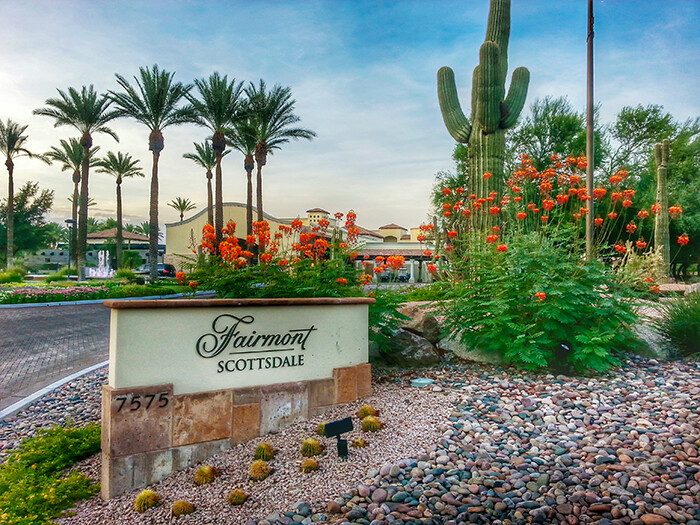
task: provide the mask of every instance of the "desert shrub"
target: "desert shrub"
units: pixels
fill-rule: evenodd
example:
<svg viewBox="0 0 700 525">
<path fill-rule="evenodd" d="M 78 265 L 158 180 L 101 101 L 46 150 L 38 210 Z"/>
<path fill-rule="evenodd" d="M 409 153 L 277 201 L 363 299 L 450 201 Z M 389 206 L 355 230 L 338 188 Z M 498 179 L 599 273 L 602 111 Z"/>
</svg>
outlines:
<svg viewBox="0 0 700 525">
<path fill-rule="evenodd" d="M 66 475 L 64 471 L 77 462 L 100 451 L 100 428 L 96 424 L 81 428 L 59 427 L 42 431 L 36 436 L 22 442 L 18 449 L 12 452 L 0 468 L 0 522 L 15 525 L 31 525 L 50 522 L 61 514 L 63 510 L 71 507 L 74 501 L 92 496 L 99 488 L 86 477 L 76 472 Z"/>
<path fill-rule="evenodd" d="M 50 274 L 45 277 L 44 282 L 48 283 L 60 281 L 66 281 L 68 278 L 66 274 L 59 272 L 51 274 Z"/>
<path fill-rule="evenodd" d="M 648 292 L 652 286 L 665 281 L 662 253 L 660 249 L 651 249 L 641 253 L 631 248 L 633 243 L 629 242 L 626 245 L 626 251 L 623 257 L 615 267 L 615 278 L 617 282 L 641 292 Z"/>
<path fill-rule="evenodd" d="M 466 278 L 455 285 L 455 298 L 445 309 L 446 327 L 456 335 L 466 347 L 499 354 L 508 362 L 529 370 L 560 366 L 577 372 L 605 370 L 618 363 L 622 351 L 632 349 L 637 342 L 629 327 L 636 322 L 628 290 L 615 283 L 613 274 L 600 263 L 585 261 L 564 243 L 533 233 L 512 236 L 500 251 L 495 245 L 475 244 L 468 256 L 468 267 L 461 270 Z"/>
<path fill-rule="evenodd" d="M 661 306 L 661 317 L 654 322 L 660 332 L 666 337 L 677 347 L 679 356 L 687 356 L 700 354 L 700 292 L 694 292 L 672 301 Z"/>
<path fill-rule="evenodd" d="M 137 278 L 136 274 L 132 270 L 124 268 L 120 268 L 122 269 L 117 270 L 114 277 L 115 279 L 119 279 L 126 280 L 130 282 L 134 282 Z"/>
<path fill-rule="evenodd" d="M 391 352 L 390 345 L 390 341 L 403 322 L 411 319 L 398 311 L 404 301 L 403 297 L 394 291 L 378 289 L 370 295 L 377 301 L 369 306 L 369 341 L 377 345 L 380 354 L 387 354 Z"/>
<path fill-rule="evenodd" d="M 8 283 L 13 282 L 22 282 L 26 273 L 22 268 L 16 267 L 12 267 L 0 273 L 0 284 Z"/>
</svg>

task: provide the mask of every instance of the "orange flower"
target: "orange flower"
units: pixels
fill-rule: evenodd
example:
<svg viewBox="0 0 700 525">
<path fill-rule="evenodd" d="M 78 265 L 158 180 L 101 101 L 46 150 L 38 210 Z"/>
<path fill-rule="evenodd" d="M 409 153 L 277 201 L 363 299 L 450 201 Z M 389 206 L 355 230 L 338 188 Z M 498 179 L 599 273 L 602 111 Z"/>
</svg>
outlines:
<svg viewBox="0 0 700 525">
<path fill-rule="evenodd" d="M 544 301 L 546 298 L 546 293 L 541 291 L 539 291 L 534 294 L 536 298 L 537 298 L 541 301 Z"/>
<path fill-rule="evenodd" d="M 483 179 L 487 180 L 491 178 L 492 176 L 493 175 L 489 172 L 487 172 L 483 174 Z"/>
<path fill-rule="evenodd" d="M 464 193 L 465 189 L 461 187 L 459 187 L 454 190 L 457 195 L 460 195 Z"/>
<path fill-rule="evenodd" d="M 612 192 L 611 195 L 611 201 L 614 202 L 621 200 L 622 200 L 622 193 L 620 192 Z"/>
<path fill-rule="evenodd" d="M 584 158 L 584 160 L 579 160 L 577 163 L 577 167 L 580 169 L 586 169 L 587 167 L 587 162 Z"/>
<path fill-rule="evenodd" d="M 395 255 L 387 257 L 386 262 L 392 269 L 397 270 L 403 267 L 405 263 L 405 257 L 398 255 Z"/>
<path fill-rule="evenodd" d="M 254 235 L 247 235 L 246 238 L 246 245 L 251 246 L 256 244 L 256 240 Z"/>
<path fill-rule="evenodd" d="M 423 255 L 427 257 L 431 257 L 433 253 L 433 252 L 429 250 L 425 250 L 423 253 Z"/>
<path fill-rule="evenodd" d="M 638 240 L 637 240 L 635 244 L 638 249 L 643 250 L 647 247 L 647 243 L 642 239 Z"/>
<path fill-rule="evenodd" d="M 186 273 L 181 271 L 180 272 L 176 272 L 175 277 L 176 275 L 177 282 L 182 285 L 184 285 L 187 279 L 186 277 Z"/>
<path fill-rule="evenodd" d="M 522 220 L 526 218 L 527 217 L 527 213 L 523 212 L 518 212 L 520 213 L 517 213 L 516 217 L 518 220 Z"/>
<path fill-rule="evenodd" d="M 544 224 L 545 223 L 549 220 L 549 216 L 543 216 L 545 215 L 541 216 L 541 220 Z"/>
<path fill-rule="evenodd" d="M 599 199 L 603 197 L 607 192 L 608 191 L 604 188 L 597 188 L 593 190 L 593 196 L 595 199 Z"/>
<path fill-rule="evenodd" d="M 447 188 L 443 188 L 445 189 L 442 189 L 442 194 L 445 196 L 449 196 L 451 194 L 451 190 Z"/>
<path fill-rule="evenodd" d="M 677 242 L 682 246 L 684 246 L 688 244 L 690 240 L 687 234 L 688 233 L 683 233 L 682 235 L 678 237 Z"/>
<path fill-rule="evenodd" d="M 619 243 L 614 246 L 615 251 L 616 251 L 621 254 L 622 254 L 626 253 L 626 247 L 622 244 Z"/>
<path fill-rule="evenodd" d="M 448 203 L 446 203 L 442 205 L 443 210 L 444 210 L 448 211 L 452 209 L 452 205 Z"/>
<path fill-rule="evenodd" d="M 557 196 L 557 202 L 559 205 L 563 205 L 567 203 L 569 199 L 569 196 L 565 194 L 560 194 L 558 195 Z"/>
<path fill-rule="evenodd" d="M 540 189 L 541 193 L 548 193 L 552 191 L 552 185 L 551 183 L 547 181 L 543 181 L 540 185 Z"/>
<path fill-rule="evenodd" d="M 632 206 L 632 200 L 626 199 L 624 201 L 623 199 L 622 205 L 624 208 L 628 208 Z"/>
<path fill-rule="evenodd" d="M 522 196 L 517 196 L 513 198 L 514 202 L 521 202 L 522 200 Z"/>
<path fill-rule="evenodd" d="M 603 218 L 598 217 L 594 219 L 594 225 L 597 227 L 603 226 L 602 225 L 604 221 Z"/>
<path fill-rule="evenodd" d="M 318 223 L 319 227 L 324 230 L 328 228 L 330 224 L 330 221 L 326 219 L 320 219 Z"/>
<path fill-rule="evenodd" d="M 630 222 L 626 227 L 626 231 L 630 234 L 632 234 L 636 231 L 637 227 L 633 222 Z"/>
<path fill-rule="evenodd" d="M 494 206 L 489 208 L 489 211 L 491 215 L 497 215 L 500 213 L 501 209 L 502 208 L 498 207 Z"/>
<path fill-rule="evenodd" d="M 650 289 L 651 292 L 657 294 L 661 293 L 660 292 L 660 287 L 658 286 L 651 286 Z"/>
<path fill-rule="evenodd" d="M 452 252 L 454 250 L 454 246 L 450 245 L 447 245 L 445 248 L 446 251 L 448 252 Z"/>
<path fill-rule="evenodd" d="M 590 210 L 588 208 L 582 207 L 579 210 L 582 215 L 586 215 L 588 214 Z"/>
<path fill-rule="evenodd" d="M 288 266 L 289 262 L 289 261 L 285 259 L 280 259 L 277 264 L 281 267 L 285 267 Z"/>
<path fill-rule="evenodd" d="M 438 270 L 437 266 L 432 264 L 427 264 L 426 266 L 429 273 L 432 274 L 436 274 Z"/>
<path fill-rule="evenodd" d="M 470 218 L 472 213 L 473 212 L 469 209 L 463 209 L 462 212 L 463 216 L 467 218 Z"/>
<path fill-rule="evenodd" d="M 486 239 L 487 243 L 495 243 L 498 239 L 498 235 L 493 234 L 489 234 Z"/>
<path fill-rule="evenodd" d="M 417 236 L 417 240 L 421 243 L 425 242 L 426 240 L 426 236 L 422 234 Z"/>
<path fill-rule="evenodd" d="M 669 214 L 672 218 L 676 219 L 681 215 L 683 211 L 681 205 L 677 204 L 674 206 L 669 207 Z"/>
<path fill-rule="evenodd" d="M 651 278 L 647 277 L 642 280 L 645 282 L 653 283 L 655 281 Z"/>
<path fill-rule="evenodd" d="M 581 179 L 581 177 L 577 175 L 571 175 L 570 178 L 570 184 L 573 185 L 577 185 L 580 183 Z"/>
<path fill-rule="evenodd" d="M 448 235 L 449 238 L 452 239 L 456 238 L 458 236 L 458 232 L 455 230 L 450 230 L 447 235 Z"/>
<path fill-rule="evenodd" d="M 340 242 L 342 243 L 339 243 L 339 248 L 342 250 L 344 250 L 348 248 L 348 244 L 344 242 Z"/>
<path fill-rule="evenodd" d="M 382 266 L 378 266 L 373 269 L 374 273 L 378 274 L 382 272 L 384 270 L 380 267 Z"/>
<path fill-rule="evenodd" d="M 618 216 L 619 215 L 615 212 L 611 212 L 608 214 L 608 218 L 612 220 L 615 220 Z"/>
<path fill-rule="evenodd" d="M 301 231 L 303 224 L 301 220 L 300 219 L 296 219 L 292 221 L 291 226 L 293 230 L 298 232 Z"/>
<path fill-rule="evenodd" d="M 652 213 L 656 214 L 660 212 L 661 210 L 661 205 L 658 203 L 656 203 L 652 205 L 651 208 Z"/>
<path fill-rule="evenodd" d="M 360 283 L 364 285 L 367 285 L 372 281 L 373 277 L 371 274 L 362 274 L 359 278 Z"/>
<path fill-rule="evenodd" d="M 542 208 L 547 211 L 549 211 L 553 209 L 555 204 L 554 200 L 549 199 L 545 199 L 542 203 Z"/>
<path fill-rule="evenodd" d="M 501 229 L 499 226 L 493 226 L 492 229 L 493 232 L 497 234 L 500 233 Z"/>
<path fill-rule="evenodd" d="M 338 278 L 337 281 L 338 284 L 342 285 L 346 285 L 348 281 L 346 278 Z"/>
<path fill-rule="evenodd" d="M 196 281 L 193 281 L 189 282 L 189 287 L 193 289 L 194 291 L 199 285 L 200 284 Z"/>
<path fill-rule="evenodd" d="M 273 257 L 271 253 L 264 253 L 260 255 L 260 262 L 264 264 L 267 264 L 271 262 Z"/>
<path fill-rule="evenodd" d="M 449 211 L 445 211 L 443 214 L 444 217 L 449 218 L 452 214 L 453 213 Z"/>
<path fill-rule="evenodd" d="M 384 262 L 385 258 L 382 256 L 378 256 L 375 258 L 375 262 L 378 264 L 380 264 Z"/>
<path fill-rule="evenodd" d="M 645 219 L 649 216 L 649 212 L 647 210 L 643 209 L 639 211 L 637 215 L 639 219 Z"/>
<path fill-rule="evenodd" d="M 500 252 L 506 252 L 508 249 L 506 245 L 502 244 L 497 246 L 497 251 Z"/>
</svg>

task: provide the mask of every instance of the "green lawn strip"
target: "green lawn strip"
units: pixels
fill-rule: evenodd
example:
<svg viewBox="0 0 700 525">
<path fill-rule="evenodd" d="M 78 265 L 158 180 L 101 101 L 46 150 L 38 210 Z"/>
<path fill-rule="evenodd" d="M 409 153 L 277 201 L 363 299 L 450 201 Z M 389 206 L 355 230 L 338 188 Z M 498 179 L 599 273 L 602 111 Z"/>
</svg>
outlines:
<svg viewBox="0 0 700 525">
<path fill-rule="evenodd" d="M 82 460 L 100 451 L 100 425 L 93 424 L 81 428 L 69 427 L 56 427 L 42 431 L 36 436 L 23 441 L 19 448 L 12 452 L 5 463 L 0 465 L 0 525 L 41 525 L 50 523 L 65 510 L 73 506 L 74 502 L 91 496 L 99 490 L 99 486 L 88 479 L 85 475 L 75 472 L 66 475 L 66 470 Z"/>
</svg>

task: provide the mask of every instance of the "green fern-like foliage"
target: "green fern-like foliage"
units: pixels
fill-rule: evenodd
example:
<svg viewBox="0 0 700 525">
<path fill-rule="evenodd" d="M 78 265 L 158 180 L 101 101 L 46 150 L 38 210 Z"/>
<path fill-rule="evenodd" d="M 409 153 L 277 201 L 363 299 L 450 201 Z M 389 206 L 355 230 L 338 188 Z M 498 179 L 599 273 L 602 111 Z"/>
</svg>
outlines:
<svg viewBox="0 0 700 525">
<path fill-rule="evenodd" d="M 254 454 L 254 458 L 256 459 L 268 461 L 274 458 L 275 454 L 274 447 L 270 443 L 264 442 L 257 445 Z"/>
<path fill-rule="evenodd" d="M 455 297 L 444 309 L 446 329 L 457 337 L 467 350 L 477 349 L 498 354 L 507 362 L 527 370 L 554 369 L 558 371 L 580 373 L 606 370 L 619 363 L 624 351 L 633 349 L 640 343 L 629 327 L 636 323 L 637 317 L 632 308 L 633 292 L 615 281 L 613 274 L 601 263 L 583 261 L 571 241 L 552 240 L 536 233 L 518 233 L 502 240 L 509 247 L 505 253 L 483 248 L 483 242 L 475 241 L 459 271 L 467 277 L 453 288 Z"/>
<path fill-rule="evenodd" d="M 157 493 L 152 490 L 144 490 L 138 494 L 134 501 L 133 505 L 135 510 L 140 513 L 143 513 L 149 509 L 154 507 L 158 505 L 161 501 L 160 497 Z"/>
<path fill-rule="evenodd" d="M 265 460 L 255 460 L 251 465 L 249 472 L 249 476 L 251 480 L 260 481 L 265 479 L 272 473 L 272 469 Z"/>
<path fill-rule="evenodd" d="M 317 460 L 312 458 L 305 458 L 301 463 L 301 468 L 302 472 L 307 473 L 318 470 L 319 468 L 319 464 Z"/>
<path fill-rule="evenodd" d="M 186 515 L 190 514 L 194 512 L 195 508 L 193 504 L 184 500 L 178 500 L 173 503 L 171 509 L 172 515 L 176 517 L 179 516 Z"/>
<path fill-rule="evenodd" d="M 198 485 L 202 485 L 211 483 L 220 475 L 219 470 L 215 467 L 207 465 L 201 467 L 195 472 L 194 479 L 194 483 Z"/>
<path fill-rule="evenodd" d="M 316 439 L 312 438 L 309 438 L 304 440 L 301 446 L 301 454 L 304 456 L 309 457 L 321 454 L 323 452 L 324 448 L 323 444 Z"/>
<path fill-rule="evenodd" d="M 243 489 L 237 488 L 231 491 L 228 496 L 228 503 L 234 506 L 239 506 L 243 504 L 249 497 L 247 493 Z"/>
<path fill-rule="evenodd" d="M 383 425 L 377 417 L 373 416 L 366 416 L 362 421 L 361 427 L 363 431 L 368 432 L 375 432 L 381 429 Z"/>
</svg>

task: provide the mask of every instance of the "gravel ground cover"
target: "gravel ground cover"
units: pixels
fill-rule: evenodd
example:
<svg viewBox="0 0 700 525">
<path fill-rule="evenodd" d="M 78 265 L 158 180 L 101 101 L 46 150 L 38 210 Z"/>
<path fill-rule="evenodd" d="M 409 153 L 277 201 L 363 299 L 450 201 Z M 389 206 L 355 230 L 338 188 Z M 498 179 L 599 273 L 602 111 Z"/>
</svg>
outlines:
<svg viewBox="0 0 700 525">
<path fill-rule="evenodd" d="M 326 440 L 327 452 L 320 458 L 321 470 L 306 475 L 300 472 L 299 442 L 312 434 L 317 422 L 348 416 L 363 403 L 335 408 L 324 415 L 238 447 L 212 458 L 208 463 L 222 469 L 223 475 L 210 485 L 197 486 L 192 483 L 194 468 L 179 472 L 153 487 L 164 499 L 164 504 L 139 515 L 131 507 L 136 491 L 106 503 L 96 498 L 78 504 L 76 516 L 60 520 L 64 524 L 248 524 L 341 523 L 381 525 L 489 523 L 498 524 L 545 523 L 619 525 L 678 523 L 700 525 L 700 364 L 696 361 L 659 362 L 652 359 L 634 359 L 602 379 L 528 374 L 489 365 L 458 363 L 412 373 L 379 372 L 375 379 L 375 396 L 368 402 L 380 409 L 385 428 L 371 435 L 356 431 L 349 438 L 361 436 L 371 443 L 366 449 L 351 450 L 351 460 L 342 462 L 335 455 L 334 440 Z M 45 406 L 43 411 L 32 407 L 21 417 L 0 428 L 0 444 L 11 442 L 34 426 L 29 417 L 45 423 L 60 420 L 60 409 Z M 272 465 L 276 472 L 262 483 L 246 480 L 254 446 L 264 439 L 280 450 Z M 70 388 L 80 391 L 82 380 L 94 382 L 82 392 L 86 405 L 99 411 L 99 372 L 65 386 L 64 402 L 75 397 Z M 240 508 L 229 507 L 224 498 L 234 486 L 248 490 L 252 499 Z M 170 503 L 184 498 L 197 506 L 193 515 L 171 518 Z M 435 378 L 435 389 L 411 389 L 408 381 L 417 375 Z M 94 457 L 78 468 L 95 477 L 99 472 L 99 457 Z"/>
</svg>

